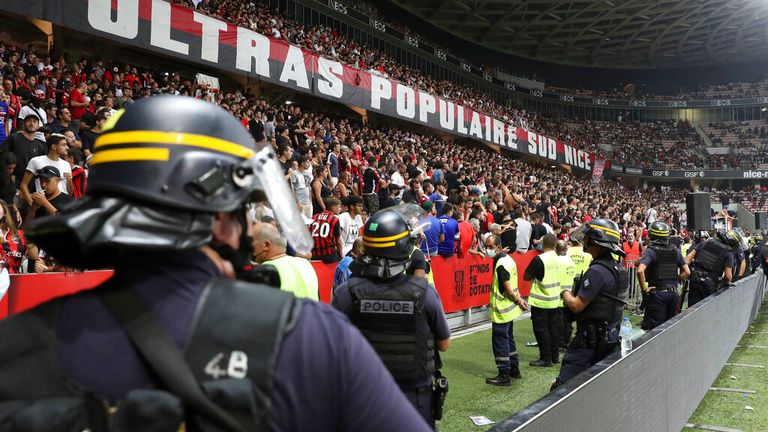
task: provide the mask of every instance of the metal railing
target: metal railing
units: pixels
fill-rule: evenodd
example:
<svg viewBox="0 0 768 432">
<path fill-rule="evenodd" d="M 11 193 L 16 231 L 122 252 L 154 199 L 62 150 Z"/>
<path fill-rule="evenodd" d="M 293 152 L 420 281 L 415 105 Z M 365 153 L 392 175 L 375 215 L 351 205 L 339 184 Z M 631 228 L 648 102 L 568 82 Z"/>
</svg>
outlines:
<svg viewBox="0 0 768 432">
<path fill-rule="evenodd" d="M 628 305 L 624 307 L 632 313 L 639 313 L 641 303 L 643 298 L 641 289 L 637 277 L 637 265 L 639 258 L 637 259 L 623 260 L 622 263 L 628 272 L 629 286 L 627 300 Z"/>
<path fill-rule="evenodd" d="M 761 273 L 736 282 L 731 288 L 717 292 L 634 341 L 635 349 L 624 357 L 616 352 L 544 397 L 496 426 L 493 431 L 517 431 L 524 432 L 562 430 L 585 431 L 680 431 L 702 400 L 759 310 L 766 292 L 766 277 Z"/>
</svg>

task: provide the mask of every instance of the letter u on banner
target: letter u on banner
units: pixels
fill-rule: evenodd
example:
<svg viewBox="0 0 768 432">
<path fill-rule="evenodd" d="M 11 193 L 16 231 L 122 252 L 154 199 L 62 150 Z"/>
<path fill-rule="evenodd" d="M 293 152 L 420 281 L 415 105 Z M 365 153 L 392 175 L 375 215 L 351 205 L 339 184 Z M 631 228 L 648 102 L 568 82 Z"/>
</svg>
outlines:
<svg viewBox="0 0 768 432">
<path fill-rule="evenodd" d="M 116 13 L 114 22 L 112 19 L 112 0 L 89 0 L 87 8 L 88 10 L 88 22 L 94 29 L 127 39 L 134 39 L 138 36 L 139 13 L 139 0 L 124 0 L 116 2 Z"/>
</svg>

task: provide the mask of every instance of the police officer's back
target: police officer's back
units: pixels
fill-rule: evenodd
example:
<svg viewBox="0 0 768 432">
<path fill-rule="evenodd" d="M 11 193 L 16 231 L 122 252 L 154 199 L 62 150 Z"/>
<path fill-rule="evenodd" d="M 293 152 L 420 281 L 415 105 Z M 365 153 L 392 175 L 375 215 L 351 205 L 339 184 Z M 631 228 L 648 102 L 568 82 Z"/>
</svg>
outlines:
<svg viewBox="0 0 768 432">
<path fill-rule="evenodd" d="M 732 248 L 738 246 L 738 239 L 732 231 L 721 231 L 713 238 L 704 239 L 693 247 L 686 258 L 688 265 L 692 263 L 688 303 L 689 307 L 715 292 L 720 287 L 729 283 L 733 278 L 734 257 Z"/>
<path fill-rule="evenodd" d="M 347 283 L 340 286 L 333 293 L 332 304 L 348 316 L 373 346 L 405 394 L 429 424 L 434 425 L 432 410 L 432 384 L 435 372 L 435 347 L 440 351 L 446 351 L 450 344 L 450 332 L 441 303 L 433 286 L 429 285 L 426 278 L 406 274 L 412 249 L 412 237 L 411 228 L 401 213 L 393 209 L 386 209 L 378 212 L 367 221 L 363 233 L 364 253 L 350 265 L 352 275 Z"/>
<path fill-rule="evenodd" d="M 0 322 L 0 420 L 3 430 L 180 430 L 368 430 L 427 429 L 358 331 L 345 323 L 344 317 L 320 303 L 296 300 L 290 293 L 228 279 L 252 254 L 245 203 L 255 192 L 271 200 L 289 193 L 270 148 L 256 150 L 250 137 L 237 120 L 215 106 L 189 98 L 159 97 L 137 102 L 116 115 L 96 143 L 87 196 L 59 216 L 36 221 L 25 233 L 65 265 L 77 268 L 115 266 L 114 277 L 94 290 L 50 302 Z M 307 250 L 308 243 L 296 208 L 275 205 L 275 216 L 296 248 Z M 357 384 L 361 381 L 378 388 L 375 393 Z"/>
<path fill-rule="evenodd" d="M 623 302 L 628 286 L 627 271 L 612 257 L 613 253 L 623 256 L 624 253 L 620 245 L 621 235 L 617 224 L 607 219 L 595 219 L 582 225 L 571 234 L 572 239 L 583 244 L 584 251 L 588 252 L 593 258 L 589 268 L 574 287 L 574 292 L 564 290 L 561 294 L 565 307 L 577 324 L 577 331 L 562 360 L 560 373 L 552 387 L 552 389 L 569 380 L 608 355 L 617 343 L 618 327 L 623 308 Z"/>
<path fill-rule="evenodd" d="M 678 283 L 686 279 L 691 274 L 679 248 L 670 242 L 670 228 L 665 222 L 657 221 L 649 225 L 649 239 L 651 244 L 643 253 L 640 259 L 637 271 L 640 288 L 647 293 L 643 323 L 641 327 L 645 330 L 651 330 L 674 316 L 678 311 L 679 296 L 677 291 Z"/>
</svg>

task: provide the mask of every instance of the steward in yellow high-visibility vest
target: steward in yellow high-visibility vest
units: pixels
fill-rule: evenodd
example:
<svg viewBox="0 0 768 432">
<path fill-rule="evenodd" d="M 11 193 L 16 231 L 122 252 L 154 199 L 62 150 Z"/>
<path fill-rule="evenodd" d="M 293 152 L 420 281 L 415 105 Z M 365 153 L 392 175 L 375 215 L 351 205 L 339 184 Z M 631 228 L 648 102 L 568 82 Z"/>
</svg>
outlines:
<svg viewBox="0 0 768 432">
<path fill-rule="evenodd" d="M 559 361 L 559 353 L 560 341 L 563 330 L 563 318 L 560 295 L 563 278 L 560 261 L 554 249 L 557 240 L 554 234 L 546 234 L 542 239 L 543 253 L 532 260 L 525 272 L 524 279 L 532 281 L 530 294 L 528 300 L 531 307 L 531 315 L 534 333 L 539 348 L 540 358 L 529 364 L 535 367 L 550 367 Z"/>
<path fill-rule="evenodd" d="M 496 377 L 486 379 L 487 384 L 499 386 L 511 386 L 511 378 L 521 378 L 519 367 L 519 360 L 513 335 L 513 320 L 529 307 L 518 291 L 518 277 L 516 265 L 513 259 L 501 250 L 501 243 L 499 235 L 490 235 L 485 240 L 485 252 L 488 257 L 493 259 L 493 277 L 491 289 L 489 310 L 492 323 L 492 346 L 498 373 Z"/>
<path fill-rule="evenodd" d="M 587 271 L 592 260 L 592 256 L 584 251 L 582 246 L 576 242 L 572 242 L 572 245 L 568 249 L 566 253 L 573 261 L 575 266 L 575 276 L 579 276 Z"/>
<path fill-rule="evenodd" d="M 562 240 L 558 240 L 556 244 L 556 252 L 561 265 L 562 275 L 561 290 L 572 291 L 576 274 L 576 266 L 571 256 L 567 255 L 569 249 L 566 242 Z M 566 348 L 572 337 L 573 329 L 570 321 L 564 318 L 564 305 L 561 299 L 560 308 L 563 315 L 562 331 L 560 345 L 561 350 Z M 590 259 L 592 258 L 588 255 Z"/>
<path fill-rule="evenodd" d="M 519 299 L 518 280 L 518 276 L 516 264 L 512 258 L 504 252 L 498 258 L 494 260 L 494 275 L 492 283 L 489 306 L 490 318 L 493 323 L 508 323 L 521 315 L 522 311 L 513 298 L 505 293 L 504 289 L 500 285 L 497 270 L 502 267 L 509 275 L 509 283 Z"/>
</svg>

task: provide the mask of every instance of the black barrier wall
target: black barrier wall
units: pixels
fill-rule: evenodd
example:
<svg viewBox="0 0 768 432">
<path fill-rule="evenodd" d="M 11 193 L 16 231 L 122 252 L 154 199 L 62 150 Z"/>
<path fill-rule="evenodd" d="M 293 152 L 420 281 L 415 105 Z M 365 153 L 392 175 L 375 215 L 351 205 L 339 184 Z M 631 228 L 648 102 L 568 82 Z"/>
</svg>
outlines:
<svg viewBox="0 0 768 432">
<path fill-rule="evenodd" d="M 517 431 L 524 432 L 564 430 L 577 431 L 680 431 L 704 397 L 757 313 L 765 295 L 766 279 L 761 273 L 735 283 L 732 288 L 715 294 L 661 326 L 634 341 L 635 349 L 623 359 L 616 353 L 543 398 L 496 426 L 493 431 Z"/>
</svg>

